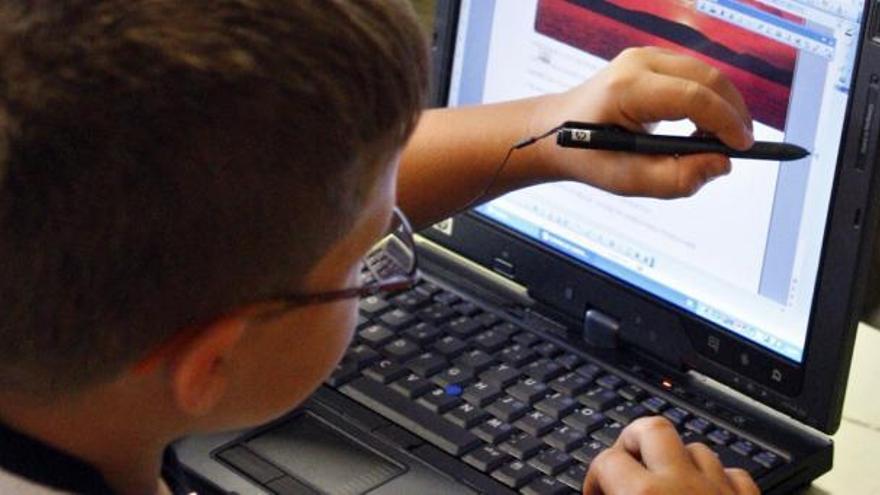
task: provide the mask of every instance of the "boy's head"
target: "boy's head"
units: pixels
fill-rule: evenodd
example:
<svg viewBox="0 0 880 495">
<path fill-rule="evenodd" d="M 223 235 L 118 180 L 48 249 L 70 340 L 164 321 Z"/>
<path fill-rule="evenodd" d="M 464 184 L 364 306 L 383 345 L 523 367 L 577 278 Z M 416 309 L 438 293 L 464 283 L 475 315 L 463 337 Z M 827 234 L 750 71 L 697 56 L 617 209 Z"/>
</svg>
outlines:
<svg viewBox="0 0 880 495">
<path fill-rule="evenodd" d="M 350 282 L 358 260 L 387 222 L 393 197 L 396 154 L 414 127 L 425 93 L 427 66 L 424 42 L 406 1 L 300 0 L 16 0 L 0 5 L 0 248 L 0 389 L 47 399 L 112 382 L 163 347 L 166 366 L 189 366 L 187 359 L 214 359 L 186 354 L 195 346 L 208 346 L 217 357 L 235 347 L 261 353 L 268 344 L 240 327 L 279 294 L 337 288 Z M 351 323 L 352 302 L 300 310 L 253 326 L 286 326 L 311 317 L 314 329 L 287 328 L 293 347 L 301 339 L 312 354 L 280 347 L 267 361 L 303 358 L 303 378 L 320 379 L 347 341 L 348 332 L 332 325 Z M 230 358 L 242 376 L 273 372 L 245 366 L 237 353 Z M 320 366 L 306 362 L 313 355 Z"/>
</svg>

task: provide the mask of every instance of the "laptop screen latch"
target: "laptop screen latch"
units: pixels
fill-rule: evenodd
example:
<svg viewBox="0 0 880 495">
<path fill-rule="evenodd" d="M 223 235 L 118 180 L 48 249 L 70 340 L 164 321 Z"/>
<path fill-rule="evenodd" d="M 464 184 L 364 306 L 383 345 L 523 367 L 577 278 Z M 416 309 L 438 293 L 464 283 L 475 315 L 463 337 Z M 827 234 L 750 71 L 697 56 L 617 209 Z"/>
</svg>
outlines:
<svg viewBox="0 0 880 495">
<path fill-rule="evenodd" d="M 584 322 L 582 339 L 588 344 L 595 347 L 608 349 L 618 347 L 619 340 L 618 337 L 620 324 L 618 320 L 595 309 L 586 310 Z"/>
</svg>

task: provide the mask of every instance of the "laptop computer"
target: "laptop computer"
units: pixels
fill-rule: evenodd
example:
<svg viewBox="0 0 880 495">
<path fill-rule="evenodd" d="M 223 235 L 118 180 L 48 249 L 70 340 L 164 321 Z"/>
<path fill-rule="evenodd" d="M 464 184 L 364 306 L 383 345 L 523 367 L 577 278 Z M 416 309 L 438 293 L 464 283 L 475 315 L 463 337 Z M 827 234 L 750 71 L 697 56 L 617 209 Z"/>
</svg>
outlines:
<svg viewBox="0 0 880 495">
<path fill-rule="evenodd" d="M 189 472 L 228 493 L 577 493 L 590 462 L 635 418 L 659 413 L 677 425 L 685 442 L 704 441 L 728 465 L 748 469 L 766 493 L 789 493 L 832 468 L 833 445 L 829 437 L 838 428 L 877 209 L 875 200 L 880 84 L 880 4 L 854 0 L 575 0 L 443 0 L 437 6 L 434 51 L 436 104 L 453 106 L 505 100 L 565 89 L 586 79 L 628 46 L 658 45 L 713 63 L 739 86 L 753 114 L 757 139 L 790 141 L 813 151 L 811 156 L 794 163 L 734 162 L 734 172 L 691 198 L 671 201 L 617 197 L 582 184 L 547 184 L 510 194 L 425 230 L 418 241 L 425 279 L 411 291 L 362 300 L 357 337 L 331 379 L 304 406 L 261 428 L 181 440 L 174 447 Z M 658 133 L 688 133 L 687 123 L 661 123 Z"/>
</svg>

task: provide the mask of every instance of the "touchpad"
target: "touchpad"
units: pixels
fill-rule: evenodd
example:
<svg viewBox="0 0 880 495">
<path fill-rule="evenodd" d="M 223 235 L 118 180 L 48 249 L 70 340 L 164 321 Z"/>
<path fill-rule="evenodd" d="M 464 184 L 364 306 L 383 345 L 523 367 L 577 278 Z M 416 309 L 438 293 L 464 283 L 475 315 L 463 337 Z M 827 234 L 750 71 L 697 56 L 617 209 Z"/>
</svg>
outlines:
<svg viewBox="0 0 880 495">
<path fill-rule="evenodd" d="M 303 413 L 268 431 L 250 440 L 246 444 L 253 452 L 274 464 L 292 476 L 322 492 L 337 494 L 354 495 L 366 492 L 382 484 L 404 472 L 404 468 L 393 463 L 337 430 L 331 425 L 308 411 Z"/>
</svg>

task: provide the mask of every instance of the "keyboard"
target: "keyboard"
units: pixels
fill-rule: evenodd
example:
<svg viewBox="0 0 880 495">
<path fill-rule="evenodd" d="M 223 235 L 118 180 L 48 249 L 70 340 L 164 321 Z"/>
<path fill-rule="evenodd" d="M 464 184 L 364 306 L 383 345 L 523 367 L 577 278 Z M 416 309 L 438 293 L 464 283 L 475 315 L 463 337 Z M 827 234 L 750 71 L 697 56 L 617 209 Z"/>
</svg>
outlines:
<svg viewBox="0 0 880 495">
<path fill-rule="evenodd" d="M 428 460 L 433 466 L 446 469 L 464 482 L 484 492 L 561 495 L 579 493 L 591 461 L 606 448 L 614 443 L 625 426 L 643 416 L 662 415 L 676 425 L 685 443 L 702 442 L 716 452 L 724 466 L 742 468 L 757 478 L 787 462 L 784 457 L 673 401 L 630 382 L 565 345 L 516 324 L 425 279 L 411 290 L 395 294 L 370 296 L 361 301 L 356 337 L 329 380 L 328 385 L 437 448 Z"/>
</svg>

